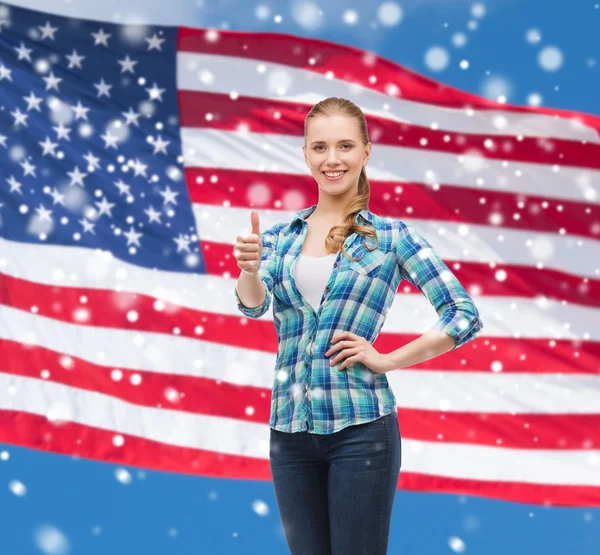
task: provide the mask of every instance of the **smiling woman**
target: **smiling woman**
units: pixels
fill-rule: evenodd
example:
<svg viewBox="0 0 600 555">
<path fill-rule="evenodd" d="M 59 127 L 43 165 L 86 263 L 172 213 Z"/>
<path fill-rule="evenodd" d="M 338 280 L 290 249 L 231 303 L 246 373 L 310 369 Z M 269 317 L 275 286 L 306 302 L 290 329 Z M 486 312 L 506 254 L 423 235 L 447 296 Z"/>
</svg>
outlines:
<svg viewBox="0 0 600 555">
<path fill-rule="evenodd" d="M 304 129 L 305 141 L 302 147 L 305 161 L 319 187 L 317 207 L 311 217 L 313 221 L 325 222 L 338 221 L 343 222 L 331 227 L 325 239 L 327 253 L 336 253 L 341 249 L 345 256 L 349 257 L 343 245 L 344 240 L 353 233 L 372 237 L 377 247 L 377 235 L 373 229 L 356 223 L 356 216 L 363 209 L 367 209 L 370 196 L 370 188 L 366 173 L 366 167 L 370 158 L 372 146 L 369 140 L 365 117 L 361 109 L 349 100 L 335 97 L 330 97 L 315 105 L 307 115 Z"/>
<path fill-rule="evenodd" d="M 387 259 L 392 269 L 396 257 L 387 245 L 388 257 L 377 249 L 382 225 L 368 209 L 370 190 L 366 169 L 371 151 L 364 114 L 353 102 L 341 98 L 328 98 L 312 107 L 305 121 L 304 159 L 318 186 L 318 204 L 299 213 L 290 226 L 293 231 L 285 234 L 287 241 L 279 240 L 277 249 L 285 253 L 274 289 L 287 308 L 281 322 L 281 343 L 290 360 L 299 360 L 286 345 L 296 345 L 299 353 L 313 352 L 312 363 L 301 364 L 298 370 L 290 368 L 289 379 L 275 386 L 273 397 L 274 412 L 270 422 L 270 463 L 279 511 L 291 553 L 335 553 L 384 555 L 387 551 L 392 509 L 401 466 L 400 439 L 396 403 L 384 375 L 389 370 L 387 357 L 374 349 L 370 332 L 362 326 L 379 320 L 377 303 L 370 305 L 369 297 L 380 298 L 377 277 Z M 370 248 L 356 240 L 360 236 L 372 238 Z M 374 315 L 372 319 L 355 318 L 368 311 Z M 326 353 L 322 353 L 325 340 L 332 340 Z"/>
<path fill-rule="evenodd" d="M 318 203 L 297 212 L 290 222 L 278 223 L 261 233 L 258 214 L 252 213 L 252 234 L 246 239 L 238 237 L 240 253 L 235 255 L 242 273 L 235 291 L 239 309 L 246 317 L 259 318 L 273 305 L 273 319 L 278 339 L 269 423 L 270 432 L 269 461 L 279 512 L 291 553 L 331 553 L 385 555 L 402 458 L 397 400 L 386 376 L 388 372 L 437 357 L 474 339 L 484 327 L 472 298 L 427 240 L 400 219 L 382 217 L 369 210 L 370 186 L 365 172 L 371 153 L 364 113 L 347 99 L 328 98 L 314 106 L 306 117 L 303 157 L 318 187 Z M 438 316 L 428 332 L 390 353 L 378 353 L 373 344 L 381 331 L 401 281 L 406 280 L 427 297 Z"/>
</svg>

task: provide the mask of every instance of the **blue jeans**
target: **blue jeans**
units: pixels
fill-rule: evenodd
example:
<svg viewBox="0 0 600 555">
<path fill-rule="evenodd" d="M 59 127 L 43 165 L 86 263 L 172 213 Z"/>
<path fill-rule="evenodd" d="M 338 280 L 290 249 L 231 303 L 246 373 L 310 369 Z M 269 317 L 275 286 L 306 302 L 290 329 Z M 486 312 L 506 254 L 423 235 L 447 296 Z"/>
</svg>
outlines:
<svg viewBox="0 0 600 555">
<path fill-rule="evenodd" d="M 391 518 L 401 465 L 401 439 L 397 413 L 393 412 L 372 422 L 350 426 L 333 434 L 321 435 L 305 432 L 285 433 L 270 428 L 270 466 L 280 517 L 291 555 L 387 555 Z"/>
</svg>

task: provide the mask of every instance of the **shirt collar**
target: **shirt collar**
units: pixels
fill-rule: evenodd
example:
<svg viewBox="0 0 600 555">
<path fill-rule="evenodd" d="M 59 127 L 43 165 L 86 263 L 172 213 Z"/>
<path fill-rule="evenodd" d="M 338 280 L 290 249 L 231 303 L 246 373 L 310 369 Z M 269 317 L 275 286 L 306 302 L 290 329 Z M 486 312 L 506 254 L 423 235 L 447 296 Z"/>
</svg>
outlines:
<svg viewBox="0 0 600 555">
<path fill-rule="evenodd" d="M 309 207 L 296 212 L 294 217 L 290 225 L 291 226 L 298 220 L 303 220 L 311 214 L 316 208 L 318 204 L 316 204 Z M 356 220 L 361 218 L 368 223 L 372 224 L 373 219 L 372 214 L 368 209 L 361 209 L 356 216 Z"/>
</svg>

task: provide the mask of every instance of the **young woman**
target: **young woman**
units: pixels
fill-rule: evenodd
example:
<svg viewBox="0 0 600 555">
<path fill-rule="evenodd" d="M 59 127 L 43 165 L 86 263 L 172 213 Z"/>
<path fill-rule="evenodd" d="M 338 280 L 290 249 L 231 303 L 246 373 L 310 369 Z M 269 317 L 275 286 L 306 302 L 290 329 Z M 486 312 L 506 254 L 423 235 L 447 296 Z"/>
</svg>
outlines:
<svg viewBox="0 0 600 555">
<path fill-rule="evenodd" d="M 401 465 L 401 443 L 396 400 L 385 373 L 435 357 L 471 341 L 483 327 L 475 303 L 425 238 L 401 221 L 381 217 L 369 211 L 370 186 L 365 172 L 372 149 L 363 112 L 349 100 L 332 97 L 315 104 L 305 119 L 303 153 L 307 165 L 318 186 L 318 203 L 296 213 L 291 223 L 279 223 L 260 234 L 258 212 L 251 213 L 252 233 L 246 237 L 238 236 L 234 251 L 241 273 L 234 291 L 240 312 L 255 319 L 265 314 L 273 300 L 274 323 L 279 340 L 270 416 L 270 467 L 283 528 L 291 555 L 383 555 L 387 553 L 392 511 Z M 392 352 L 382 355 L 372 345 L 384 322 L 399 285 L 404 278 L 420 290 L 434 306 L 439 318 L 424 335 Z"/>
</svg>

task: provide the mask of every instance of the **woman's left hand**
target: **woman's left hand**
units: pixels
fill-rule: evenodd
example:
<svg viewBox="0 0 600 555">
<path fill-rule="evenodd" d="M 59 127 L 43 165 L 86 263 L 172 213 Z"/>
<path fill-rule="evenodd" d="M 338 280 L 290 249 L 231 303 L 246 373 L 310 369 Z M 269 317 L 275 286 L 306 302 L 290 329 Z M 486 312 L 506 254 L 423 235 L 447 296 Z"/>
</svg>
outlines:
<svg viewBox="0 0 600 555">
<path fill-rule="evenodd" d="M 388 356 L 380 353 L 364 338 L 350 332 L 343 332 L 333 337 L 332 346 L 324 355 L 327 356 L 343 349 L 337 356 L 330 361 L 330 366 L 336 365 L 338 361 L 345 358 L 339 369 L 340 371 L 353 362 L 360 362 L 375 373 L 383 374 L 390 370 L 390 362 Z"/>
</svg>

